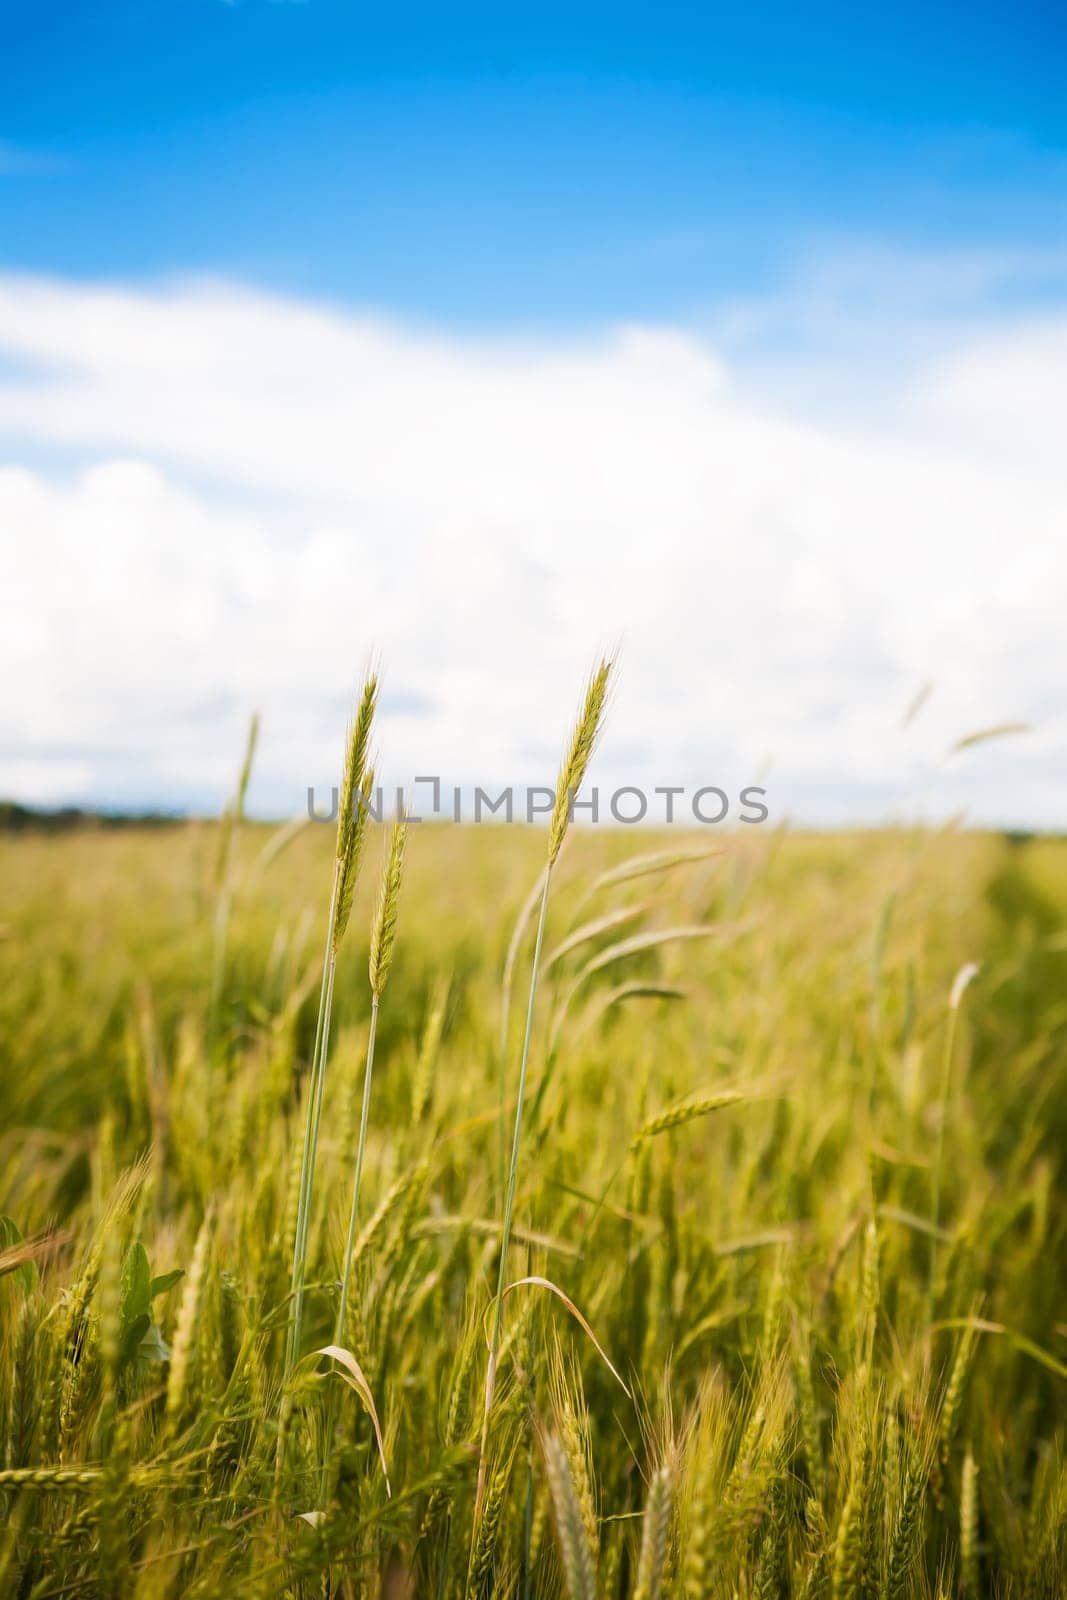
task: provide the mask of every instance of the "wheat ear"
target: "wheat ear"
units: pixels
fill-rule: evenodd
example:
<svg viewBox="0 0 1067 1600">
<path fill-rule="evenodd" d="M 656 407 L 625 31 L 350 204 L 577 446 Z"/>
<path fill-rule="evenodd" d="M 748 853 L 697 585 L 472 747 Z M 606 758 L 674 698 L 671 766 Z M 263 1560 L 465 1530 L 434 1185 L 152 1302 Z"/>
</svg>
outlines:
<svg viewBox="0 0 1067 1600">
<path fill-rule="evenodd" d="M 550 1490 L 555 1520 L 558 1546 L 567 1600 L 596 1600 L 596 1574 L 594 1560 L 583 1523 L 580 1504 L 571 1473 L 565 1449 L 558 1439 L 550 1436 L 543 1439 L 542 1444 L 545 1468 Z"/>
</svg>

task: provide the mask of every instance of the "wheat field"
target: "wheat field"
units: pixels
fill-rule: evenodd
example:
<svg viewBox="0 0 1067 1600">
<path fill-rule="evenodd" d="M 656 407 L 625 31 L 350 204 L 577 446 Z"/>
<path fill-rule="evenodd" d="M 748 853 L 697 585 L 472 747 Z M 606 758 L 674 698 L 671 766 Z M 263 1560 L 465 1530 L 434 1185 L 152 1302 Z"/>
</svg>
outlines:
<svg viewBox="0 0 1067 1600">
<path fill-rule="evenodd" d="M 329 826 L 278 831 L 239 819 L 221 823 L 0 836 L 0 1210 L 0 1593 L 6 1596 L 384 1596 L 749 1597 L 1060 1596 L 1067 1592 L 1067 1298 L 1063 1171 L 1067 1137 L 1067 845 L 944 829 L 813 836 L 764 825 L 734 832 L 571 828 L 551 873 L 528 1041 L 524 1038 L 547 830 L 515 826 L 408 826 L 391 910 L 377 886 L 397 834 L 370 824 L 333 973 L 325 1052 L 317 1050 L 335 839 Z M 527 1068 L 510 1218 L 506 1215 L 521 1061 Z"/>
</svg>

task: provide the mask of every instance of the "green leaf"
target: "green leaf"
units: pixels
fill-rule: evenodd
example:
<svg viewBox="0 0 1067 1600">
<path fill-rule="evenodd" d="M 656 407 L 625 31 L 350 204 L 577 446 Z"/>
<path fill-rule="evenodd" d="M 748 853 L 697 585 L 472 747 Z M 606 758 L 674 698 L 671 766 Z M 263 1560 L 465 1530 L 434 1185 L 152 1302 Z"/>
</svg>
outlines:
<svg viewBox="0 0 1067 1600">
<path fill-rule="evenodd" d="M 9 1215 L 4 1214 L 0 1216 L 0 1253 L 23 1242 L 23 1235 L 18 1226 Z M 13 1269 L 13 1276 L 28 1296 L 32 1292 L 36 1281 L 36 1267 L 33 1261 L 25 1261 Z"/>
<path fill-rule="evenodd" d="M 153 1300 L 158 1296 L 166 1292 L 178 1282 L 184 1275 L 185 1269 L 177 1268 L 152 1278 L 149 1289 L 149 1299 Z"/>
<path fill-rule="evenodd" d="M 122 1318 L 124 1324 L 130 1325 L 149 1314 L 151 1296 L 150 1292 L 151 1274 L 147 1253 L 140 1241 L 134 1241 L 129 1248 L 123 1263 L 121 1284 Z"/>
<path fill-rule="evenodd" d="M 124 1326 L 118 1365 L 121 1372 L 138 1354 L 143 1341 L 152 1326 L 148 1313 L 142 1313 Z"/>
</svg>

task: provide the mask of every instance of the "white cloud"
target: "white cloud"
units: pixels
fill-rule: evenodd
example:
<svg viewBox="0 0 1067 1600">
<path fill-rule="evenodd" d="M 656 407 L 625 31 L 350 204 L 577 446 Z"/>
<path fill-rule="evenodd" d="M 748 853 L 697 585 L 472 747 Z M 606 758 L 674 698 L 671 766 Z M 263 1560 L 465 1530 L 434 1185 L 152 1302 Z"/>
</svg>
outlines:
<svg viewBox="0 0 1067 1600">
<path fill-rule="evenodd" d="M 386 661 L 392 705 L 382 730 L 393 772 L 438 772 L 455 781 L 539 781 L 549 776 L 582 673 L 597 643 L 623 641 L 623 674 L 600 764 L 604 782 L 751 782 L 769 757 L 772 809 L 814 819 L 886 814 L 924 786 L 942 809 L 968 803 L 975 818 L 1063 825 L 1064 719 L 1060 637 L 1067 600 L 1066 471 L 1050 418 L 1063 412 L 1065 317 L 983 329 L 923 357 L 873 419 L 863 406 L 866 373 L 855 373 L 856 419 L 807 421 L 755 401 L 744 370 L 686 329 L 623 328 L 596 338 L 527 341 L 462 338 L 214 283 L 132 290 L 6 276 L 0 288 L 0 514 L 7 579 L 0 597 L 0 670 L 10 687 L 0 718 L 0 785 L 29 798 L 211 803 L 229 784 L 248 708 L 265 714 L 259 801 L 274 809 L 298 806 L 307 782 L 330 783 L 348 698 L 363 658 L 376 645 Z M 1008 717 L 1035 721 L 1036 736 L 972 754 L 925 778 L 954 736 Z M 905 737 L 895 725 L 915 685 L 928 675 L 938 682 L 932 702 Z"/>
<path fill-rule="evenodd" d="M 965 449 L 978 447 L 984 455 L 1021 464 L 1031 476 L 1048 476 L 1050 485 L 1063 485 L 1063 419 L 1067 412 L 1067 317 L 1044 320 L 979 336 L 933 374 L 928 387 L 916 396 L 919 417 L 942 437 L 949 437 Z"/>
</svg>

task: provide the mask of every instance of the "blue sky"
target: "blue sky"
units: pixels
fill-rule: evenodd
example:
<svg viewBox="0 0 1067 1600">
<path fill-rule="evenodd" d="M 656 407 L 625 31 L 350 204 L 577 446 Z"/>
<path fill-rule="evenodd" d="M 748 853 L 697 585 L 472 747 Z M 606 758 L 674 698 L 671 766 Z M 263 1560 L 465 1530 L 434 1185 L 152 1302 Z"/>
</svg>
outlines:
<svg viewBox="0 0 1067 1600">
<path fill-rule="evenodd" d="M 1062 828 L 1067 811 L 1067 694 L 1062 671 L 1062 618 L 1067 612 L 1067 228 L 1065 21 L 1052 5 L 442 6 L 145 2 L 5 6 L 0 92 L 0 678 L 20 689 L 0 702 L 0 797 L 211 810 L 226 796 L 249 712 L 264 715 L 253 805 L 273 815 L 299 810 L 308 784 L 329 790 L 350 690 L 369 651 L 388 667 L 383 762 L 398 780 L 422 772 L 462 785 L 544 783 L 594 649 L 622 642 L 622 677 L 600 761 L 604 783 L 743 786 L 767 776 L 772 816 L 825 824 L 917 815 Z M 952 755 L 960 737 L 996 722 L 1027 723 L 1026 735 Z M 900 717 L 923 683 L 934 685 L 913 725 Z"/>
<path fill-rule="evenodd" d="M 1045 249 L 1064 245 L 1064 12 L 1053 5 L 766 5 L 757 7 L 584 5 L 356 7 L 327 0 L 296 4 L 183 0 L 181 4 L 49 4 L 6 8 L 0 164 L 0 237 L 8 266 L 89 277 L 203 271 L 467 325 L 555 326 L 636 316 L 693 316 L 726 294 L 764 290 L 784 279 L 797 255 L 843 238 L 870 237 L 925 251 L 1012 242 Z"/>
</svg>

